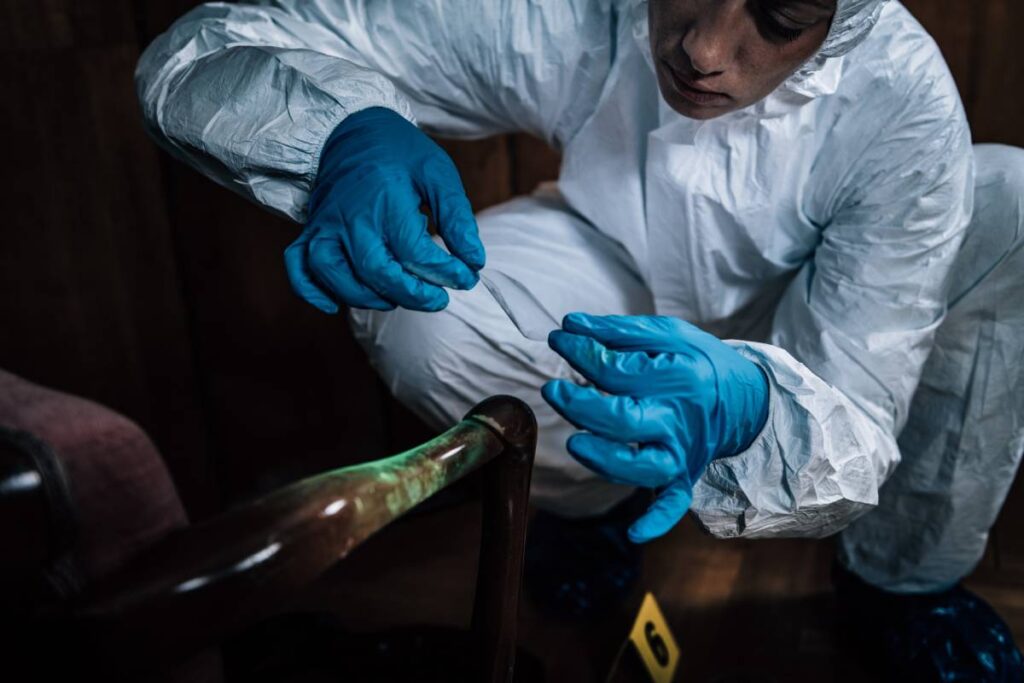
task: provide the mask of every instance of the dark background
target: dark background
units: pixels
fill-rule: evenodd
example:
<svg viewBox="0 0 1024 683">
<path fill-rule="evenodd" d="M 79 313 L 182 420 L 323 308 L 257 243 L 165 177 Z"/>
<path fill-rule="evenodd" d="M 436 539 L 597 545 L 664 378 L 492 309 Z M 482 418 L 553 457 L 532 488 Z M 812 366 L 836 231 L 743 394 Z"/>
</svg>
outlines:
<svg viewBox="0 0 1024 683">
<path fill-rule="evenodd" d="M 4 136 L 3 207 L 7 214 L 0 243 L 0 366 L 34 381 L 104 402 L 142 424 L 163 452 L 191 516 L 201 518 L 238 499 L 310 472 L 383 455 L 420 438 L 424 430 L 387 395 L 350 337 L 342 316 L 328 317 L 299 301 L 289 290 L 281 255 L 299 227 L 267 214 L 160 153 L 143 132 L 131 77 L 141 48 L 195 2 L 184 0 L 0 0 L 0 130 Z M 1017 0 L 917 0 L 907 3 L 940 42 L 961 90 L 977 141 L 1024 145 L 1024 65 L 1017 42 L 1024 28 L 1024 4 Z M 511 136 L 470 143 L 444 143 L 458 163 L 473 204 L 479 209 L 525 191 L 557 173 L 558 157 L 531 138 Z M 987 563 L 1015 563 L 1024 576 L 1024 502 L 1018 488 L 1005 511 Z"/>
</svg>

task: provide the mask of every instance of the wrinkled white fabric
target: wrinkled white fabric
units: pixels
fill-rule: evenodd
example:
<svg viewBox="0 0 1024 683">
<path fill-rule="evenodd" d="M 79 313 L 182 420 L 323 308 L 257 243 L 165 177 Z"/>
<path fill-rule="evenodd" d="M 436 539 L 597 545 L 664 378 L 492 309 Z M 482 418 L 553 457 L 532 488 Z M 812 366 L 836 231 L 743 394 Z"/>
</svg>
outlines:
<svg viewBox="0 0 1024 683">
<path fill-rule="evenodd" d="M 470 137 L 516 130 L 538 135 L 564 152 L 557 201 L 510 210 L 499 222 L 531 223 L 532 242 L 492 248 L 482 219 L 484 243 L 509 263 L 523 259 L 514 275 L 553 313 L 582 302 L 589 312 L 640 312 L 639 293 L 615 290 L 632 275 L 598 277 L 604 258 L 571 236 L 587 225 L 621 249 L 621 259 L 653 298 L 656 312 L 682 317 L 733 343 L 767 371 L 772 389 L 769 424 L 748 451 L 713 463 L 695 491 L 694 511 L 717 536 L 828 535 L 877 506 L 879 489 L 900 462 L 899 435 L 945 312 L 950 276 L 972 209 L 973 169 L 969 132 L 954 83 L 935 44 L 901 5 L 873 0 L 843 0 L 820 52 L 769 97 L 748 108 L 704 123 L 685 119 L 660 98 L 648 44 L 646 5 L 638 0 L 522 1 L 281 0 L 250 4 L 208 4 L 191 11 L 144 52 L 136 79 L 149 130 L 163 145 L 213 179 L 300 222 L 323 142 L 345 115 L 369 106 L 389 106 L 433 134 Z M 354 328 L 390 385 L 412 408 L 439 426 L 460 416 L 473 402 L 490 393 L 529 394 L 550 439 L 542 441 L 535 478 L 538 502 L 570 515 L 599 511 L 623 493 L 580 469 L 561 448 L 569 429 L 532 393 L 559 368 L 549 351 L 519 336 L 483 287 L 468 293 L 453 292 L 450 310 L 440 314 L 355 312 Z M 588 262 L 579 287 L 563 260 Z M 900 552 L 876 537 L 874 556 Z M 847 552 L 853 564 L 872 561 L 869 552 Z M 475 335 L 465 350 L 454 344 Z"/>
<path fill-rule="evenodd" d="M 811 75 L 822 69 L 829 59 L 843 56 L 865 40 L 877 21 L 884 5 L 889 0 L 840 0 L 837 4 L 837 11 L 824 42 L 816 54 L 805 64 L 784 84 L 782 88 L 801 93 L 801 85 L 806 82 Z"/>
<path fill-rule="evenodd" d="M 840 537 L 840 561 L 873 584 L 897 592 L 929 591 L 951 585 L 973 570 L 985 551 L 988 534 L 1013 483 L 1024 449 L 1024 176 L 1024 151 L 1003 146 L 981 145 L 976 148 L 977 172 L 975 211 L 952 273 L 948 314 L 939 330 L 910 409 L 908 423 L 898 439 L 903 461 L 881 490 L 878 508 L 853 523 Z"/>
</svg>

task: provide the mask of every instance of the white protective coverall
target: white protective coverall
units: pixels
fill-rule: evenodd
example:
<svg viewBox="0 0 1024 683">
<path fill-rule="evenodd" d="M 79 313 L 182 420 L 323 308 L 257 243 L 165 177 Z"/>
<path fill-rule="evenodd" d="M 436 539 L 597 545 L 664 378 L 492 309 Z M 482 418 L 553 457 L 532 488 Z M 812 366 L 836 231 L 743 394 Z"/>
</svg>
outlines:
<svg viewBox="0 0 1024 683">
<path fill-rule="evenodd" d="M 695 490 L 693 511 L 710 532 L 719 537 L 824 536 L 842 530 L 841 560 L 870 583 L 895 591 L 943 588 L 968 573 L 978 560 L 1024 449 L 1024 299 L 1019 292 L 1024 270 L 1024 160 L 1016 149 L 973 148 L 957 90 L 936 45 L 900 3 L 875 0 L 842 0 L 820 53 L 762 102 L 703 123 L 670 110 L 659 94 L 648 41 L 647 8 L 643 0 L 422 0 L 280 0 L 199 6 L 146 49 L 136 78 L 148 128 L 163 146 L 216 181 L 301 223 L 324 141 L 346 115 L 371 106 L 390 107 L 431 133 L 458 138 L 526 130 L 564 153 L 558 185 L 483 212 L 477 217 L 490 268 L 515 277 L 555 316 L 571 312 L 677 315 L 727 340 L 767 372 L 771 394 L 768 423 L 748 451 L 713 462 Z M 542 429 L 533 493 L 537 504 L 570 516 L 601 513 L 629 491 L 603 481 L 568 457 L 563 442 L 574 430 L 543 403 L 538 390 L 547 379 L 575 375 L 544 343 L 522 338 L 483 286 L 454 292 L 443 313 L 352 311 L 353 330 L 397 398 L 440 429 L 488 394 L 517 394 L 535 409 Z M 978 156 L 978 208 L 971 220 Z"/>
</svg>

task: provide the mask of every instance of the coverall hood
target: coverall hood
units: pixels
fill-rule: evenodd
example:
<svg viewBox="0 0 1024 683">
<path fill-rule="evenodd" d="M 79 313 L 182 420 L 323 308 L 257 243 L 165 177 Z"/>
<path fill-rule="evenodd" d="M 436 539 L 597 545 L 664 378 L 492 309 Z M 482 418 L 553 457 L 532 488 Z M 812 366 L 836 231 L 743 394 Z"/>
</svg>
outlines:
<svg viewBox="0 0 1024 683">
<path fill-rule="evenodd" d="M 841 56 L 847 53 L 863 41 L 877 22 L 883 6 L 889 0 L 838 0 L 836 13 L 829 32 L 815 60 L 821 60 Z"/>
<path fill-rule="evenodd" d="M 822 71 L 828 60 L 842 57 L 864 41 L 877 22 L 883 7 L 888 0 L 838 0 L 836 12 L 828 34 L 818 53 L 800 68 L 783 87 L 798 92 L 803 90 L 802 86 L 816 74 Z"/>
</svg>

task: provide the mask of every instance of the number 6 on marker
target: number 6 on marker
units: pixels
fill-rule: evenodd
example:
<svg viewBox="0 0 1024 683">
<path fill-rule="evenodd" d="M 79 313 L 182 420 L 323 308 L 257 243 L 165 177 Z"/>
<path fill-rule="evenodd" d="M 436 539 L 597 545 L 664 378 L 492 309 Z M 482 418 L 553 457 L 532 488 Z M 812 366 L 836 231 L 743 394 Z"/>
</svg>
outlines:
<svg viewBox="0 0 1024 683">
<path fill-rule="evenodd" d="M 657 663 L 660 667 L 664 667 L 668 665 L 670 661 L 668 649 L 663 638 L 658 634 L 654 622 L 648 621 L 644 628 L 647 644 Z"/>
<path fill-rule="evenodd" d="M 679 660 L 679 648 L 652 594 L 647 593 L 644 599 L 630 635 L 630 640 L 637 651 L 649 675 L 654 683 L 670 683 L 675 673 Z"/>
</svg>

